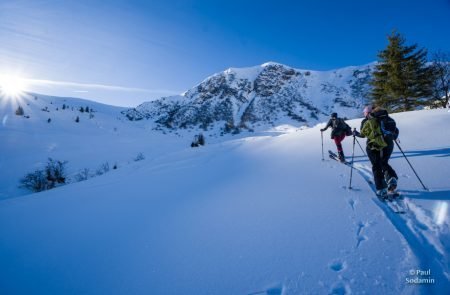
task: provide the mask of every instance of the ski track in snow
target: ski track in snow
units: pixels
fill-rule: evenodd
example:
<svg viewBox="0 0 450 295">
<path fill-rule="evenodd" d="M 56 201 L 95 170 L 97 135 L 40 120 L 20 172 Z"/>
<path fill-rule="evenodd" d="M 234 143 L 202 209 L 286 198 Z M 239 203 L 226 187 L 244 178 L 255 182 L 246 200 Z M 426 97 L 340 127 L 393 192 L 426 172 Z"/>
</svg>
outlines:
<svg viewBox="0 0 450 295">
<path fill-rule="evenodd" d="M 450 286 L 449 279 L 446 275 L 448 266 L 446 266 L 446 259 L 443 254 L 442 246 L 440 246 L 438 241 L 432 241 L 433 237 L 428 237 L 426 232 L 430 228 L 425 224 L 416 218 L 418 215 L 427 216 L 421 212 L 422 209 L 414 205 L 413 201 L 403 200 L 409 209 L 406 213 L 401 215 L 394 212 L 384 203 L 375 196 L 371 199 L 384 213 L 387 218 L 391 223 L 403 237 L 418 260 L 420 269 L 426 270 L 433 269 L 433 277 L 442 284 L 446 290 L 450 290 Z M 372 173 L 371 168 L 361 164 L 355 164 L 356 171 L 363 177 L 374 193 L 376 192 L 372 178 Z M 425 286 L 421 286 L 421 291 L 430 294 L 442 294 L 442 289 L 438 289 L 433 285 L 429 285 L 425 291 Z M 364 226 L 360 222 L 358 225 L 358 239 Z M 432 224 L 432 220 L 427 220 L 428 224 Z M 358 240 L 357 248 L 358 248 L 361 240 Z"/>
<path fill-rule="evenodd" d="M 426 270 L 431 269 L 435 280 L 439 282 L 439 286 L 433 285 L 417 285 L 418 289 L 414 290 L 413 295 L 417 290 L 419 294 L 443 294 L 450 289 L 450 279 L 448 276 L 448 268 L 446 254 L 446 250 L 437 239 L 434 235 L 428 232 L 436 227 L 430 216 L 424 212 L 424 210 L 409 199 L 403 200 L 407 212 L 400 214 L 393 211 L 394 209 L 381 201 L 374 195 L 371 200 L 381 209 L 385 216 L 403 238 L 406 243 L 418 261 L 418 269 Z M 351 294 L 352 291 L 350 287 L 349 280 L 344 277 L 342 273 L 347 267 L 345 256 L 331 261 L 328 267 L 332 270 L 339 274 L 338 279 L 330 288 L 329 294 Z M 375 195 L 376 190 L 374 185 L 371 168 L 363 164 L 355 163 L 353 168 L 365 181 Z M 355 234 L 356 238 L 355 250 L 358 250 L 362 243 L 369 239 L 363 232 L 371 223 L 358 220 L 356 224 Z M 358 200 L 353 197 L 349 197 L 347 202 L 353 212 L 357 212 L 357 206 Z M 397 288 L 409 294 L 404 282 L 404 278 L 400 277 L 401 281 Z M 333 160 L 330 163 L 329 168 L 335 168 L 340 165 Z M 353 187 L 351 191 L 360 191 L 360 189 Z M 410 178 L 410 175 L 403 174 L 400 176 Z M 342 188 L 348 189 L 347 185 Z M 340 178 L 344 175 L 339 174 Z"/>
</svg>

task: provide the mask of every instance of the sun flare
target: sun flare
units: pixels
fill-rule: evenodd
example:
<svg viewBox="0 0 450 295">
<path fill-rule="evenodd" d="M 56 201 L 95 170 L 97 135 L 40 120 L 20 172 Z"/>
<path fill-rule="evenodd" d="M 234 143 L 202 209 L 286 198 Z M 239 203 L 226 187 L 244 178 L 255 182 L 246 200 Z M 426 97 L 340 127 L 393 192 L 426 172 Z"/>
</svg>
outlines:
<svg viewBox="0 0 450 295">
<path fill-rule="evenodd" d="M 26 89 L 26 80 L 18 76 L 10 75 L 0 75 L 0 92 L 1 96 L 12 97 L 16 97 L 16 98 L 22 95 Z"/>
</svg>

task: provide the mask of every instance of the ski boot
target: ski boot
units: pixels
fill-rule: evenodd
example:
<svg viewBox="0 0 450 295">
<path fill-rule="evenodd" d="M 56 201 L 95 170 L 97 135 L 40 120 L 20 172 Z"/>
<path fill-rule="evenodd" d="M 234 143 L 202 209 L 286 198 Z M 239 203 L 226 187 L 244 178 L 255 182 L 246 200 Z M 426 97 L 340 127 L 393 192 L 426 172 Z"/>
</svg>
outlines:
<svg viewBox="0 0 450 295">
<path fill-rule="evenodd" d="M 343 163 L 345 162 L 345 157 L 343 151 L 338 151 L 338 156 L 339 160 Z"/>
<path fill-rule="evenodd" d="M 378 190 L 377 189 L 376 194 L 379 199 L 383 201 L 386 201 L 388 198 L 388 192 L 386 188 L 382 188 L 384 189 Z"/>
<path fill-rule="evenodd" d="M 397 179 L 395 177 L 391 177 L 387 182 L 387 188 L 390 193 L 394 193 L 397 187 Z"/>
</svg>

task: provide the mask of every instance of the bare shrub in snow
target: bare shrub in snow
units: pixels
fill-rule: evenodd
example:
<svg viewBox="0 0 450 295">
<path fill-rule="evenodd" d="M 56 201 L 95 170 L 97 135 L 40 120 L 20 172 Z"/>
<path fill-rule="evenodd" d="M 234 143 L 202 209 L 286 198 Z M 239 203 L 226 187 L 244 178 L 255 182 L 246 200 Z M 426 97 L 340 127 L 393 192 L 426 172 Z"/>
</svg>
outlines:
<svg viewBox="0 0 450 295">
<path fill-rule="evenodd" d="M 47 184 L 47 180 L 45 176 L 45 172 L 42 170 L 37 170 L 33 172 L 26 174 L 20 181 L 20 187 L 23 187 L 30 190 L 34 192 L 38 192 L 49 189 Z"/>
<path fill-rule="evenodd" d="M 65 161 L 60 161 L 49 158 L 45 169 L 41 170 L 37 170 L 31 173 L 26 174 L 20 181 L 20 186 L 35 192 L 39 192 L 45 190 L 51 189 L 55 187 L 59 184 L 65 184 L 66 180 L 66 176 L 65 165 L 68 163 Z"/>
<path fill-rule="evenodd" d="M 56 184 L 61 184 L 65 183 L 66 177 L 65 165 L 67 164 L 67 161 L 64 161 L 54 160 L 51 158 L 49 158 L 45 169 L 45 173 L 50 186 L 50 188 L 52 188 L 56 186 Z"/>
<path fill-rule="evenodd" d="M 78 182 L 87 180 L 90 176 L 89 169 L 87 168 L 83 168 L 85 169 L 80 170 L 80 172 L 79 172 L 74 176 L 76 181 L 78 181 Z"/>
<path fill-rule="evenodd" d="M 139 153 L 135 158 L 134 161 L 140 161 L 145 159 L 145 157 L 143 153 Z"/>
<path fill-rule="evenodd" d="M 102 164 L 101 164 L 99 168 L 96 171 L 96 175 L 100 175 L 99 176 L 104 174 L 105 173 L 109 172 L 110 168 L 109 164 L 110 163 L 106 162 Z"/>
</svg>

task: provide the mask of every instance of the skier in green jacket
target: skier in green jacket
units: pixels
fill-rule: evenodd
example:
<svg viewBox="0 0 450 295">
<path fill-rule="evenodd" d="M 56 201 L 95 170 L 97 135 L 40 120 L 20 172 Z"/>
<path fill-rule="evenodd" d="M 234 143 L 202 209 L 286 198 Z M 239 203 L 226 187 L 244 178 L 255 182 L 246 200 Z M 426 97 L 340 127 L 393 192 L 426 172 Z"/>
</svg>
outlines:
<svg viewBox="0 0 450 295">
<path fill-rule="evenodd" d="M 397 176 L 394 170 L 389 166 L 388 161 L 392 151 L 385 139 L 382 132 L 380 124 L 374 114 L 385 111 L 380 108 L 375 108 L 374 110 L 368 105 L 364 110 L 365 119 L 362 121 L 360 133 L 355 130 L 353 132 L 353 136 L 363 137 L 367 138 L 367 145 L 366 149 L 368 157 L 371 162 L 377 194 L 381 198 L 386 198 L 388 194 L 388 186 L 384 174 L 392 174 L 396 177 L 391 177 L 390 181 L 395 182 L 395 187 L 393 182 L 392 186 L 395 190 Z"/>
</svg>

